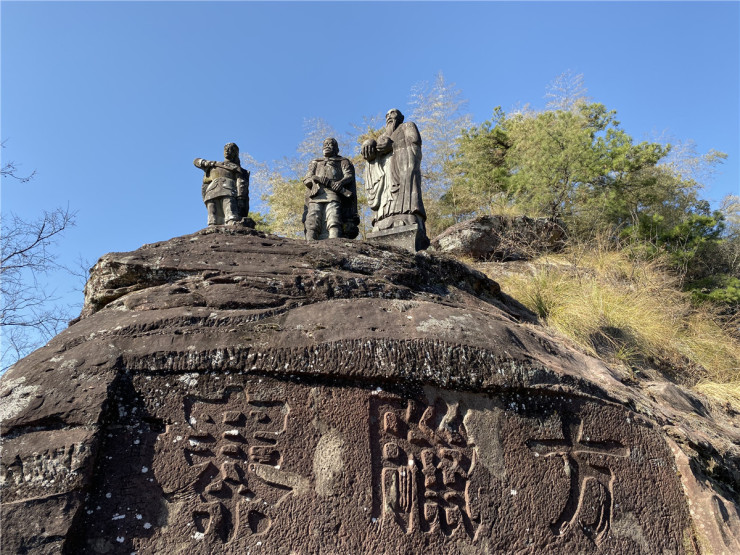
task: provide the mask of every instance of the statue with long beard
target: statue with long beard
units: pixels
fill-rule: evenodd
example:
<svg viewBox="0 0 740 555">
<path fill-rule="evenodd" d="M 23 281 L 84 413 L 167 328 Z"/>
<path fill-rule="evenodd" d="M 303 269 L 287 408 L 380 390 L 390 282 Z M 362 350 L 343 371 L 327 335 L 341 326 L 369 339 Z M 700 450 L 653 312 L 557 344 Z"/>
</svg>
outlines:
<svg viewBox="0 0 740 555">
<path fill-rule="evenodd" d="M 423 238 L 421 248 L 426 248 L 429 242 L 425 231 L 426 216 L 421 193 L 421 177 L 422 141 L 417 126 L 412 122 L 404 122 L 404 115 L 397 109 L 390 109 L 386 115 L 386 130 L 377 140 L 371 139 L 364 142 L 361 151 L 366 162 L 364 178 L 368 202 L 373 214 L 373 232 L 399 228 L 416 224 Z"/>
</svg>

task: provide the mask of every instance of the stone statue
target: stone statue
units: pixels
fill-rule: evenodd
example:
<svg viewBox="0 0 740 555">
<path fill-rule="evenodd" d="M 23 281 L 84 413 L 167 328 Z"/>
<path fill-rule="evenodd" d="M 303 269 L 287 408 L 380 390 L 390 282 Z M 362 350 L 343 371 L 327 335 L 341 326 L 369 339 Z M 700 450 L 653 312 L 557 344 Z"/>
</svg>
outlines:
<svg viewBox="0 0 740 555">
<path fill-rule="evenodd" d="M 235 143 L 229 143 L 224 146 L 224 154 L 225 160 L 221 162 L 204 160 L 200 158 L 194 159 L 194 165 L 205 172 L 202 187 L 202 196 L 208 211 L 208 225 L 235 225 L 240 223 L 243 218 L 247 218 L 249 207 L 248 189 L 250 172 L 241 167 L 239 161 L 239 149 Z"/>
<path fill-rule="evenodd" d="M 323 144 L 324 157 L 312 160 L 303 181 L 307 189 L 305 198 L 303 220 L 306 239 L 311 240 L 344 237 L 354 239 L 359 234 L 355 175 L 354 166 L 348 158 L 339 156 L 338 142 L 333 138 L 327 138 Z"/>
<path fill-rule="evenodd" d="M 366 163 L 364 178 L 368 201 L 373 214 L 373 233 L 410 226 L 417 224 L 419 237 L 417 248 L 426 248 L 428 241 L 425 230 L 426 215 L 421 194 L 421 178 L 422 142 L 417 126 L 412 122 L 404 123 L 404 115 L 397 109 L 390 109 L 386 115 L 386 130 L 377 140 L 371 139 L 364 142 L 361 151 Z"/>
</svg>

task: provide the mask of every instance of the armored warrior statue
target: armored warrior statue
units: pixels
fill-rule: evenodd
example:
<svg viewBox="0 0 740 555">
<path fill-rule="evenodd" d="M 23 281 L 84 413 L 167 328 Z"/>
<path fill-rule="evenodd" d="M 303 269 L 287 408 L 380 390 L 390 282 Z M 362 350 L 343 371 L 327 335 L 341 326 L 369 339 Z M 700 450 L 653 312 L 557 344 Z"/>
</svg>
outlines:
<svg viewBox="0 0 740 555">
<path fill-rule="evenodd" d="M 312 160 L 303 182 L 307 189 L 304 206 L 303 220 L 305 233 L 308 240 L 343 237 L 354 238 L 359 234 L 356 189 L 354 166 L 349 159 L 339 156 L 338 142 L 333 138 L 327 138 L 323 144 L 324 157 Z"/>
<path fill-rule="evenodd" d="M 225 161 L 221 162 L 204 160 L 200 158 L 194 159 L 194 165 L 206 172 L 203 179 L 202 192 L 203 199 L 208 211 L 208 225 L 235 225 L 248 216 L 249 204 L 248 190 L 249 184 L 249 172 L 240 166 L 238 146 L 234 143 L 227 143 L 224 148 Z"/>
</svg>

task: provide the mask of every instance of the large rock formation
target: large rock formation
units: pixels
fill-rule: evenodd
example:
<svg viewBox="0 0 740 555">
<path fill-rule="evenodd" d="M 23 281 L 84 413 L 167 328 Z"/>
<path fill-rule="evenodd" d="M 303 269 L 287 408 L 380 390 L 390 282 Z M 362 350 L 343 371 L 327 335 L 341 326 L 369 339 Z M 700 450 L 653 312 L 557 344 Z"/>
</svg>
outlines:
<svg viewBox="0 0 740 555">
<path fill-rule="evenodd" d="M 559 250 L 563 247 L 566 235 L 563 223 L 549 218 L 532 218 L 525 216 L 512 217 L 501 215 L 485 215 L 460 222 L 446 229 L 431 241 L 431 245 L 434 250 L 458 256 L 480 260 L 527 260 L 544 253 Z"/>
<path fill-rule="evenodd" d="M 104 256 L 93 269 L 81 318 L 49 343 L 11 368 L 0 382 L 0 416 L 2 420 L 2 553 L 587 553 L 740 553 L 738 506 L 738 431 L 732 417 L 680 388 L 663 382 L 628 388 L 619 373 L 549 336 L 490 279 L 451 259 L 340 240 L 312 243 L 278 238 L 247 229 L 215 227 L 188 236 Z"/>
</svg>

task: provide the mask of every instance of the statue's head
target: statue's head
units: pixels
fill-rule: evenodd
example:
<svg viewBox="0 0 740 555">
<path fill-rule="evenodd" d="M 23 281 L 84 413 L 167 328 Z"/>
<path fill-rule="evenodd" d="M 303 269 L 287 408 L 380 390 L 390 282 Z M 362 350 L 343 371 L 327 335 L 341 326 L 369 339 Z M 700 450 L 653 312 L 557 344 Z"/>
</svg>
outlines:
<svg viewBox="0 0 740 555">
<path fill-rule="evenodd" d="M 322 149 L 324 157 L 330 157 L 337 156 L 339 152 L 337 140 L 331 137 L 324 140 Z"/>
<path fill-rule="evenodd" d="M 239 150 L 238 146 L 234 143 L 229 143 L 224 146 L 224 155 L 225 159 L 230 161 L 237 162 L 239 159 Z"/>
<path fill-rule="evenodd" d="M 388 111 L 386 115 L 386 127 L 390 126 L 394 129 L 404 121 L 404 116 L 399 110 L 394 108 Z"/>
</svg>

